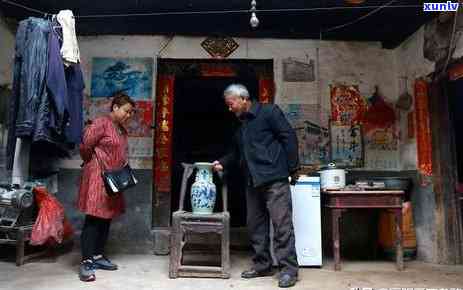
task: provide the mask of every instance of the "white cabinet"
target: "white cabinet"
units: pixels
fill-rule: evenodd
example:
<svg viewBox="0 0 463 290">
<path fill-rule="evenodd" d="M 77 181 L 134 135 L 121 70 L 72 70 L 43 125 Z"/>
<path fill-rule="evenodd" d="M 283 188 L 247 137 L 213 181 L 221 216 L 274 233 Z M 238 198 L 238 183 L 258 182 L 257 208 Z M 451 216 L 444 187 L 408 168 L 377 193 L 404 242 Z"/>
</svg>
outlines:
<svg viewBox="0 0 463 290">
<path fill-rule="evenodd" d="M 295 186 L 291 186 L 293 213 L 293 222 L 296 241 L 296 247 L 298 262 L 300 266 L 322 266 L 322 251 L 321 228 L 321 216 L 320 193 L 320 177 L 315 177 L 301 176 Z M 273 230 L 271 230 L 271 244 L 273 249 Z M 272 255 L 275 265 L 277 264 L 275 258 L 273 250 Z"/>
<path fill-rule="evenodd" d="M 313 177 L 301 176 L 295 186 L 291 186 L 293 210 L 293 221 L 296 240 L 296 248 L 299 266 L 322 266 L 322 252 L 321 229 L 320 186 L 320 177 Z"/>
</svg>

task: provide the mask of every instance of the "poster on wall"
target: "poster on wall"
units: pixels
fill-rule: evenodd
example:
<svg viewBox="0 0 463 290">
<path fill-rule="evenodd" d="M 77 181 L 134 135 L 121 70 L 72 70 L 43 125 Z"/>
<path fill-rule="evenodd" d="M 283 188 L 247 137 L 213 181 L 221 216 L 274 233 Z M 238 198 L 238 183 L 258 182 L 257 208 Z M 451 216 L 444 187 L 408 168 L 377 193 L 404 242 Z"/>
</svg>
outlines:
<svg viewBox="0 0 463 290">
<path fill-rule="evenodd" d="M 399 151 L 372 150 L 365 150 L 365 165 L 364 167 L 370 170 L 397 170 L 399 167 Z"/>
<path fill-rule="evenodd" d="M 283 66 L 283 80 L 286 82 L 311 82 L 315 81 L 315 66 L 313 58 L 307 61 L 302 61 L 297 59 L 291 58 L 287 58 L 282 60 Z"/>
<path fill-rule="evenodd" d="M 398 157 L 399 147 L 399 134 L 398 130 L 396 112 L 392 103 L 388 102 L 384 96 L 380 92 L 379 88 L 375 87 L 374 93 L 367 99 L 369 105 L 363 119 L 363 129 L 366 158 L 365 166 L 370 169 L 389 170 L 393 170 L 399 167 Z"/>
<path fill-rule="evenodd" d="M 110 105 L 111 107 L 111 98 L 104 98 L 92 99 L 89 97 L 85 97 L 84 100 L 84 120 L 91 120 L 99 116 L 101 116 L 109 113 L 111 110 Z"/>
<path fill-rule="evenodd" d="M 331 149 L 331 157 L 332 161 L 343 166 L 350 167 L 362 167 L 364 163 L 363 152 L 362 130 L 360 125 L 344 125 L 340 123 L 330 123 Z"/>
<path fill-rule="evenodd" d="M 153 58 L 117 58 L 95 57 L 92 60 L 91 93 L 92 98 L 102 98 L 111 96 L 116 92 L 124 92 L 135 100 L 151 100 L 152 96 L 153 70 Z"/>
<path fill-rule="evenodd" d="M 150 138 L 142 137 L 139 137 L 135 138 L 129 138 L 129 156 L 132 157 L 152 157 L 153 155 L 153 138 L 149 137 Z"/>
<path fill-rule="evenodd" d="M 130 120 L 126 127 L 128 131 L 129 137 L 152 137 L 153 133 L 151 127 L 153 123 L 153 103 L 150 101 L 136 101 L 135 113 Z M 111 98 L 101 98 L 97 99 L 89 98 L 85 98 L 84 103 L 84 120 L 91 120 L 97 117 L 105 115 L 109 113 L 111 104 Z"/>
<path fill-rule="evenodd" d="M 342 125 L 348 125 L 360 123 L 362 122 L 365 112 L 367 108 L 367 104 L 364 98 L 360 94 L 358 86 L 350 85 L 333 85 L 330 87 L 331 99 L 331 120 L 336 122 Z"/>
<path fill-rule="evenodd" d="M 396 131 L 394 126 L 383 128 L 376 128 L 365 132 L 365 145 L 369 150 L 398 151 L 398 144 L 399 139 Z"/>
<path fill-rule="evenodd" d="M 130 96 L 136 103 L 135 113 L 129 122 L 126 127 L 129 135 L 129 154 L 134 168 L 143 169 L 152 169 L 153 143 L 153 133 L 151 127 L 153 123 L 153 104 L 152 100 L 153 90 L 152 86 L 153 80 L 153 58 L 121 58 L 97 57 L 92 59 L 92 70 L 90 96 L 86 96 L 84 100 L 84 120 L 91 120 L 97 117 L 108 114 L 111 110 L 112 95 L 117 92 L 122 92 Z"/>
<path fill-rule="evenodd" d="M 327 125 L 327 120 L 321 119 L 320 109 L 318 105 L 298 104 L 283 104 L 281 107 L 286 117 L 296 132 L 298 139 L 298 146 L 300 163 L 303 165 L 320 165 L 328 162 L 329 144 L 329 135 Z"/>
<path fill-rule="evenodd" d="M 137 101 L 136 104 L 135 113 L 127 125 L 127 128 L 129 133 L 129 137 L 152 137 L 153 131 L 151 127 L 153 124 L 153 103 L 150 101 Z"/>
</svg>

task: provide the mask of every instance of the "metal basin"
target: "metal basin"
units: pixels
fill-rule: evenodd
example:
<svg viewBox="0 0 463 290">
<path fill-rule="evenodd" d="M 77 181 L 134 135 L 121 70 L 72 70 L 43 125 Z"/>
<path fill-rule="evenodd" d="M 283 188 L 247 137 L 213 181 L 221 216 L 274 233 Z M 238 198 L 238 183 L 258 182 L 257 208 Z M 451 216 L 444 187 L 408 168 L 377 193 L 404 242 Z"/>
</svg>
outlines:
<svg viewBox="0 0 463 290">
<path fill-rule="evenodd" d="M 373 181 L 377 181 L 384 182 L 386 189 L 391 190 L 400 190 L 407 191 L 410 189 L 411 185 L 411 179 L 406 177 L 375 177 L 377 178 L 372 178 Z"/>
</svg>

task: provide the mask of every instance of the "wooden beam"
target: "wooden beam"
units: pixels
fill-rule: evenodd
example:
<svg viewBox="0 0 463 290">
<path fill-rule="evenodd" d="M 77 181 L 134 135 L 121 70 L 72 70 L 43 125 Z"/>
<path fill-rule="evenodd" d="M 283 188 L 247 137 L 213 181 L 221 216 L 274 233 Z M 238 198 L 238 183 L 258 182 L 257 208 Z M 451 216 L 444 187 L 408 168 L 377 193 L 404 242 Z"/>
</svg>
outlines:
<svg viewBox="0 0 463 290">
<path fill-rule="evenodd" d="M 455 188 L 456 180 L 456 167 L 453 144 L 453 132 L 450 118 L 448 94 L 445 89 L 446 83 L 446 79 L 441 81 L 432 83 L 430 87 L 430 115 L 432 142 L 433 184 L 433 188 L 436 202 L 435 211 L 436 234 L 434 247 L 436 250 L 435 262 L 445 264 L 459 264 L 463 262 L 462 258 L 461 239 L 461 210 L 458 200 Z"/>
</svg>

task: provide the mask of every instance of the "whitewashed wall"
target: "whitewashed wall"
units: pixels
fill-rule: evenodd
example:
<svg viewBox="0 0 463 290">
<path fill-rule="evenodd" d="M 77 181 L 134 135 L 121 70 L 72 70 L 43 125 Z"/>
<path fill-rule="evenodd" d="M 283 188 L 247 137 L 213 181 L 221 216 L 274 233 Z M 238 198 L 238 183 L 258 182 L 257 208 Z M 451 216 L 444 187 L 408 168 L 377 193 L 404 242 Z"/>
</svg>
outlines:
<svg viewBox="0 0 463 290">
<path fill-rule="evenodd" d="M 421 77 L 425 77 L 429 74 L 434 71 L 434 63 L 424 58 L 423 52 L 424 36 L 424 27 L 421 27 L 416 33 L 411 36 L 398 47 L 394 51 L 397 64 L 397 80 L 401 77 L 408 77 L 408 93 L 414 97 L 414 80 Z M 407 138 L 407 112 L 401 110 L 400 115 L 400 125 L 402 136 L 400 150 L 400 168 L 406 170 L 412 170 L 417 168 L 417 157 L 416 138 L 410 139 Z M 399 93 L 403 93 L 403 83 L 399 85 Z M 409 111 L 413 110 L 413 107 L 412 107 Z"/>
<path fill-rule="evenodd" d="M 238 49 L 228 57 L 232 59 L 273 59 L 276 88 L 276 97 L 275 102 L 279 104 L 316 104 L 321 103 L 323 118 L 328 118 L 330 111 L 330 96 L 329 85 L 336 84 L 358 85 L 361 94 L 366 97 L 371 96 L 377 84 L 388 102 L 394 102 L 398 95 L 395 51 L 382 49 L 378 42 L 344 42 L 309 40 L 257 39 L 234 38 L 239 45 Z M 92 70 L 91 63 L 93 57 L 155 57 L 163 46 L 167 43 L 168 38 L 161 36 L 96 36 L 92 37 L 79 37 L 82 63 L 86 84 L 86 93 L 90 93 L 91 74 Z M 163 58 L 208 59 L 209 55 L 200 45 L 205 37 L 187 37 L 175 36 L 159 57 Z M 314 60 L 315 64 L 320 64 L 315 69 L 318 74 L 315 82 L 284 82 L 282 61 L 289 57 L 303 61 Z M 383 152 L 366 152 L 366 169 L 389 170 L 399 170 L 399 156 L 398 151 L 394 151 L 385 156 Z M 368 162 L 377 158 L 384 158 L 394 160 L 392 168 L 376 168 Z M 64 162 L 63 167 L 77 168 L 79 162 Z"/>
<path fill-rule="evenodd" d="M 381 48 L 379 43 L 332 42 L 322 42 L 320 49 L 320 81 L 322 108 L 329 112 L 330 110 L 330 99 L 329 84 L 341 83 L 358 85 L 360 93 L 363 97 L 370 97 L 374 92 L 374 87 L 377 85 L 381 94 L 389 104 L 394 104 L 398 96 L 397 85 L 395 77 L 396 62 L 392 51 Z M 399 161 L 398 150 L 365 150 L 365 169 L 370 170 L 395 170 L 399 169 Z"/>
</svg>

